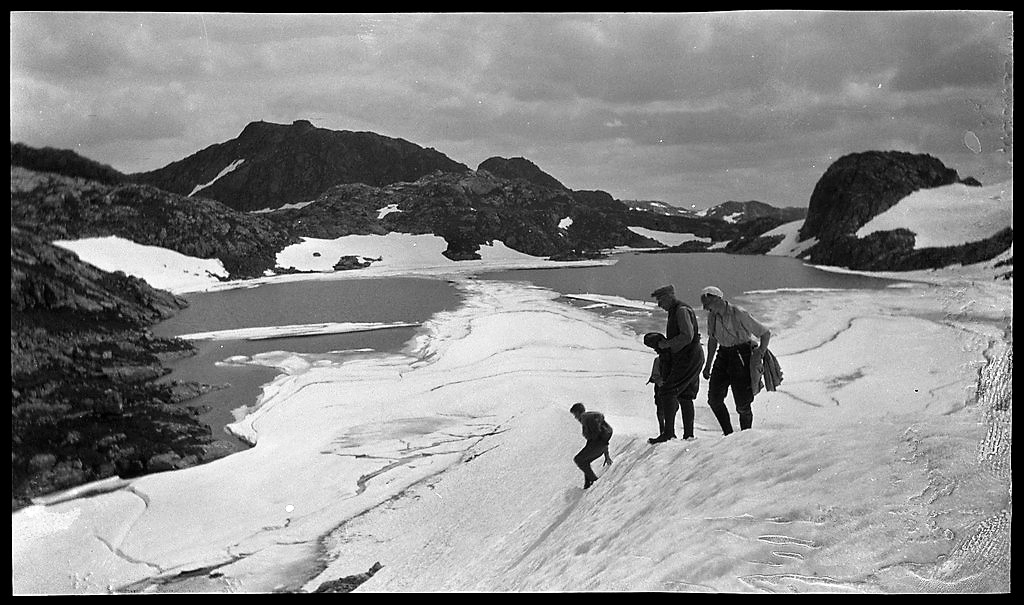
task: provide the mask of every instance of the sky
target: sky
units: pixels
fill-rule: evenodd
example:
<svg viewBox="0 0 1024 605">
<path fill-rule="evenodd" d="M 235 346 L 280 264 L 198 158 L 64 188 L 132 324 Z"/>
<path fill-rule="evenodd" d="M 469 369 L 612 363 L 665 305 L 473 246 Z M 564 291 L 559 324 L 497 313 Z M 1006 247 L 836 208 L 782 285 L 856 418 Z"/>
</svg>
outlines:
<svg viewBox="0 0 1024 605">
<path fill-rule="evenodd" d="M 656 200 L 701 210 L 727 201 L 757 200 L 779 206 L 807 206 L 816 182 L 832 162 L 845 154 L 871 150 L 899 150 L 933 155 L 952 168 L 987 185 L 1009 179 L 1012 173 L 1012 11 L 954 11 L 904 12 L 752 11 L 705 13 L 475 13 L 295 14 L 11 12 L 11 141 L 67 149 L 126 173 L 158 169 L 214 144 L 234 139 L 253 120 L 287 124 L 302 118 L 330 130 L 370 131 L 434 148 L 473 169 L 489 157 L 526 157 L 573 190 L 600 189 L 622 200 Z"/>
</svg>

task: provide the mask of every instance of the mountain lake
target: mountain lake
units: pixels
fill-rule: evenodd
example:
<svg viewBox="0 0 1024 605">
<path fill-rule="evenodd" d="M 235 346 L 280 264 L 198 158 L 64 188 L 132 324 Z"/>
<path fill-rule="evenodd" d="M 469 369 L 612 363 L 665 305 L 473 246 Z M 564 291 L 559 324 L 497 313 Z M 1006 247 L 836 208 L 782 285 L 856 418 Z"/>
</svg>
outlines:
<svg viewBox="0 0 1024 605">
<path fill-rule="evenodd" d="M 184 295 L 190 306 L 152 328 L 155 335 L 165 337 L 219 330 L 333 322 L 423 323 L 439 312 L 456 309 L 463 299 L 453 284 L 443 278 L 390 277 L 300 281 Z M 566 295 L 585 294 L 619 297 L 633 301 L 652 302 L 649 293 L 659 285 L 674 284 L 678 297 L 696 308 L 703 324 L 703 312 L 699 308 L 699 291 L 706 285 L 718 285 L 731 300 L 749 291 L 783 289 L 881 289 L 900 281 L 818 269 L 788 257 L 734 255 L 718 253 L 651 253 L 631 252 L 616 254 L 614 265 L 510 270 L 482 272 L 475 278 L 513 282 L 525 282 Z M 193 381 L 219 387 L 187 403 L 209 407 L 199 418 L 212 428 L 216 449 L 224 453 L 243 450 L 248 446 L 225 431 L 224 426 L 237 420 L 233 411 L 257 403 L 263 387 L 281 372 L 273 367 L 217 363 L 235 356 L 251 356 L 273 350 L 338 357 L 401 351 L 417 332 L 417 327 L 398 327 L 359 332 L 250 340 L 196 340 L 197 355 L 164 363 L 172 371 L 163 380 Z M 637 333 L 663 329 L 664 317 L 636 310 L 624 318 Z M 568 298 L 565 302 L 604 314 L 614 313 L 616 308 Z"/>
</svg>

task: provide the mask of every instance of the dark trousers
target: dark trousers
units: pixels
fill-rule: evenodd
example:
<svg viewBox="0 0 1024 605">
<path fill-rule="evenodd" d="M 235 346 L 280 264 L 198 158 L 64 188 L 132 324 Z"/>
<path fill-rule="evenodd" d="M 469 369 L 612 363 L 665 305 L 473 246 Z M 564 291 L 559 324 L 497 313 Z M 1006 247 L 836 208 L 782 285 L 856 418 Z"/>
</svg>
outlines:
<svg viewBox="0 0 1024 605">
<path fill-rule="evenodd" d="M 588 484 L 598 479 L 591 467 L 591 463 L 595 460 L 605 455 L 608 450 L 609 442 L 593 440 L 587 442 L 583 449 L 578 452 L 574 458 L 574 462 L 584 473 L 585 480 Z"/>
<path fill-rule="evenodd" d="M 659 427 L 659 436 L 675 437 L 675 415 L 677 410 L 681 411 L 683 426 L 683 438 L 693 437 L 694 428 L 694 409 L 693 400 L 696 394 L 695 392 L 691 397 L 689 391 L 694 389 L 686 389 L 682 394 L 677 390 L 665 389 L 655 386 L 655 402 Z"/>
<path fill-rule="evenodd" d="M 713 365 L 708 385 L 708 403 L 719 422 L 725 436 L 733 432 L 729 411 L 724 402 L 728 391 L 731 387 L 734 402 L 739 418 L 741 431 L 751 428 L 753 415 L 751 407 L 754 397 L 751 385 L 750 367 L 751 346 L 742 345 L 737 347 L 722 347 L 718 349 Z"/>
</svg>

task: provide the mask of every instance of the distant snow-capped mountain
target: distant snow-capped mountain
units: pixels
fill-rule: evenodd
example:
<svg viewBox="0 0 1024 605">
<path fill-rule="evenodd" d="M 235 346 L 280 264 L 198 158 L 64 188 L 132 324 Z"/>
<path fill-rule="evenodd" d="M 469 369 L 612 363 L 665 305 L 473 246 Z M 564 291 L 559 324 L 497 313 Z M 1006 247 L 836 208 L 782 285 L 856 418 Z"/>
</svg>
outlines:
<svg viewBox="0 0 1024 605">
<path fill-rule="evenodd" d="M 755 201 L 742 202 L 728 201 L 713 207 L 699 210 L 690 209 L 655 200 L 623 200 L 629 210 L 645 211 L 667 216 L 676 216 L 694 218 L 707 218 L 721 220 L 728 223 L 735 224 L 767 217 L 775 218 L 783 222 L 788 222 L 801 219 L 806 215 L 806 208 L 794 207 L 779 208 L 763 202 Z"/>
<path fill-rule="evenodd" d="M 683 216 L 692 217 L 703 216 L 700 212 L 677 206 L 662 201 L 650 200 L 622 200 L 629 210 L 645 211 L 670 216 Z"/>
<path fill-rule="evenodd" d="M 785 223 L 804 218 L 807 212 L 807 208 L 797 207 L 787 207 L 779 208 L 763 202 L 755 201 L 740 202 L 728 201 L 703 211 L 701 215 L 710 218 L 717 218 L 730 223 L 740 223 L 767 217 L 777 219 Z"/>
</svg>

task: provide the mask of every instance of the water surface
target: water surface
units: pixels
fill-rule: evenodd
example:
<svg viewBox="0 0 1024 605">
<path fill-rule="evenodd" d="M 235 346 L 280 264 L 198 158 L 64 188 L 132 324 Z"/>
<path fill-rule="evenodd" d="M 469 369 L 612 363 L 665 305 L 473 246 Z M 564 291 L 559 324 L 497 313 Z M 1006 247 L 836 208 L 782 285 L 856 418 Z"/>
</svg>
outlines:
<svg viewBox="0 0 1024 605">
<path fill-rule="evenodd" d="M 315 280 L 262 285 L 254 288 L 186 294 L 190 306 L 152 328 L 155 335 L 165 337 L 216 330 L 334 322 L 424 322 L 438 312 L 457 308 L 462 298 L 454 287 L 444 280 L 416 278 L 377 278 L 373 279 Z M 248 447 L 227 433 L 223 428 L 236 420 L 231 410 L 256 404 L 264 386 L 281 373 L 277 369 L 258 366 L 216 365 L 221 361 L 239 355 L 249 356 L 270 351 L 285 351 L 310 354 L 357 352 L 367 349 L 378 352 L 398 352 L 415 336 L 417 328 L 404 327 L 373 331 L 260 340 L 233 340 L 193 341 L 198 350 L 195 356 L 166 363 L 171 372 L 164 380 L 192 381 L 223 388 L 204 394 L 188 404 L 209 407 L 199 418 L 211 427 L 219 450 L 236 451 Z"/>
<path fill-rule="evenodd" d="M 661 285 L 674 284 L 678 298 L 699 307 L 699 294 L 703 287 L 714 284 L 730 299 L 749 291 L 787 288 L 872 289 L 885 288 L 900 282 L 895 280 L 852 274 L 830 272 L 812 267 L 794 258 L 756 255 L 732 255 L 717 253 L 626 253 L 614 255 L 618 262 L 611 265 L 589 267 L 513 270 L 484 273 L 480 278 L 507 281 L 524 281 L 565 294 L 593 294 L 614 295 L 641 301 L 651 301 L 650 293 Z"/>
</svg>

